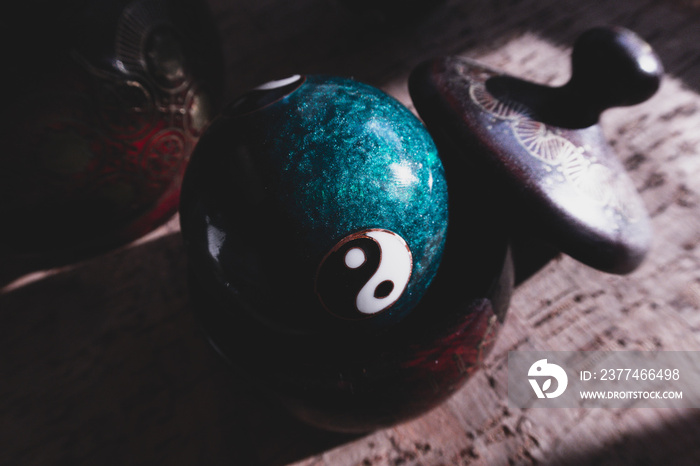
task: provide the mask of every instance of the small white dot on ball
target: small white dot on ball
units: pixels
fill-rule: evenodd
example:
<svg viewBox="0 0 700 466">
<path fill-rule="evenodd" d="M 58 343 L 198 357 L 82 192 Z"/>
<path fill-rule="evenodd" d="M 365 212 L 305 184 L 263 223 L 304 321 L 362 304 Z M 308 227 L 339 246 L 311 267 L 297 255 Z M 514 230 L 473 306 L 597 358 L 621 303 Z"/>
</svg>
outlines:
<svg viewBox="0 0 700 466">
<path fill-rule="evenodd" d="M 355 269 L 359 267 L 365 262 L 366 258 L 365 254 L 363 250 L 359 248 L 352 248 L 346 253 L 345 258 L 345 262 L 346 266 L 352 269 Z"/>
</svg>

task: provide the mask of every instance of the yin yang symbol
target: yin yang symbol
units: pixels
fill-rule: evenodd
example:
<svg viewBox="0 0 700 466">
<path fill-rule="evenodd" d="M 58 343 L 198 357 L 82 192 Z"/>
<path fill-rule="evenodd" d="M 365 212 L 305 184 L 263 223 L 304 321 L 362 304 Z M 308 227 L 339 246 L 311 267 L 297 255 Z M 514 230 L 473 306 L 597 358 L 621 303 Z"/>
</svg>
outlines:
<svg viewBox="0 0 700 466">
<path fill-rule="evenodd" d="M 231 116 L 238 116 L 258 111 L 281 100 L 289 95 L 301 86 L 306 81 L 306 77 L 301 75 L 294 75 L 287 78 L 268 82 L 261 85 L 253 89 L 232 103 L 224 110 L 224 114 Z"/>
<path fill-rule="evenodd" d="M 404 293 L 412 273 L 412 257 L 409 247 L 402 237 L 391 231 L 380 229 L 370 229 L 348 235 L 336 244 L 320 263 L 316 276 L 316 293 L 324 307 L 333 314 L 342 318 L 356 320 L 366 318 L 389 309 Z"/>
</svg>

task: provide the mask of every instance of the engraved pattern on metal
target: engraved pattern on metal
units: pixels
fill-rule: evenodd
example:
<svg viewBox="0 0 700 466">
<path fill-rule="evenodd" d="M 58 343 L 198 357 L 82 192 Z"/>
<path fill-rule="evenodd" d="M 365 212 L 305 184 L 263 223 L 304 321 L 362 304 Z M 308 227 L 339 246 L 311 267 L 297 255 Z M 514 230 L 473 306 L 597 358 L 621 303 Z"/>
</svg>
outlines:
<svg viewBox="0 0 700 466">
<path fill-rule="evenodd" d="M 558 172 L 563 174 L 563 178 L 552 178 L 572 185 L 582 194 L 603 205 L 610 214 L 621 217 L 630 224 L 638 220 L 637 209 L 629 205 L 627 199 L 636 199 L 635 188 L 627 177 L 619 175 L 606 166 L 600 163 L 583 147 L 578 146 L 558 133 L 557 129 L 533 119 L 527 109 L 519 103 L 495 98 L 486 88 L 485 83 L 488 75 L 483 75 L 484 81 L 477 81 L 464 75 L 468 82 L 470 97 L 482 110 L 499 119 L 506 121 L 518 143 L 533 157 L 546 164 L 543 168 L 551 173 L 553 167 Z"/>
</svg>

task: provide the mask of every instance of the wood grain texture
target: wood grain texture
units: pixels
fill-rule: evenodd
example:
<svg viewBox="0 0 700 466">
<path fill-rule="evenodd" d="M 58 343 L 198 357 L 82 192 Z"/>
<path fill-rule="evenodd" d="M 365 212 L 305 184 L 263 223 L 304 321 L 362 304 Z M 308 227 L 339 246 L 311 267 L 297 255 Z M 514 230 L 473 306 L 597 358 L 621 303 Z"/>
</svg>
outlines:
<svg viewBox="0 0 700 466">
<path fill-rule="evenodd" d="M 562 83 L 568 76 L 568 47 L 585 28 L 601 24 L 618 24 L 633 29 L 654 45 L 669 74 L 655 98 L 639 106 L 605 112 L 602 122 L 605 133 L 627 167 L 652 216 L 656 242 L 645 264 L 629 277 L 603 275 L 562 256 L 518 286 L 505 326 L 484 368 L 444 405 L 409 423 L 358 438 L 316 431 L 297 422 L 259 394 L 218 359 L 197 327 L 186 286 L 186 264 L 176 219 L 138 244 L 59 270 L 40 272 L 13 282 L 30 270 L 27 264 L 1 263 L 4 287 L 0 295 L 0 464 L 299 464 L 303 465 L 496 464 L 696 464 L 700 463 L 700 413 L 659 408 L 520 410 L 506 406 L 508 350 L 608 350 L 633 349 L 700 350 L 700 26 L 700 13 L 688 1 L 638 0 L 604 1 L 556 0 L 497 0 L 447 1 L 431 15 L 389 23 L 355 16 L 334 1 L 209 0 L 222 36 L 226 61 L 228 99 L 256 84 L 298 72 L 346 75 L 382 87 L 410 106 L 406 88 L 406 74 L 421 60 L 440 54 L 463 54 L 539 82 Z"/>
</svg>

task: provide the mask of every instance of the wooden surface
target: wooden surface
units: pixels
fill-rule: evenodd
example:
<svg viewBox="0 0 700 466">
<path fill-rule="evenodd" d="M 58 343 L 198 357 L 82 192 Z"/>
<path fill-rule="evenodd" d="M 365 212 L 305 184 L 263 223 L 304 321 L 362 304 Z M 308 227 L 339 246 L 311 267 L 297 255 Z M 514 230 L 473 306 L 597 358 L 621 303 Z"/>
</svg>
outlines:
<svg viewBox="0 0 700 466">
<path fill-rule="evenodd" d="M 228 98 L 255 84 L 299 72 L 347 75 L 383 88 L 407 104 L 406 75 L 416 63 L 433 55 L 452 53 L 471 56 L 515 74 L 550 83 L 562 83 L 568 76 L 568 47 L 584 29 L 603 23 L 630 27 L 653 44 L 669 72 L 658 95 L 640 107 L 606 112 L 601 124 L 625 164 L 652 215 L 656 241 L 646 263 L 635 273 L 625 278 L 598 273 L 567 258 L 557 258 L 517 288 L 503 331 L 483 370 L 443 406 L 412 422 L 365 436 L 351 437 L 316 431 L 292 419 L 230 371 L 209 348 L 192 315 L 185 278 L 185 260 L 176 219 L 138 244 L 70 267 L 27 275 L 26 266 L 2 264 L 0 303 L 0 464 L 207 464 L 276 465 L 297 462 L 304 465 L 503 464 L 700 464 L 700 411 L 667 409 L 511 409 L 506 404 L 508 350 L 610 350 L 633 349 L 700 350 L 700 14 L 691 1 L 631 0 L 493 0 L 445 1 L 440 9 L 415 21 L 403 17 L 388 25 L 371 16 L 360 21 L 333 1 L 210 0 L 225 46 Z"/>
</svg>

